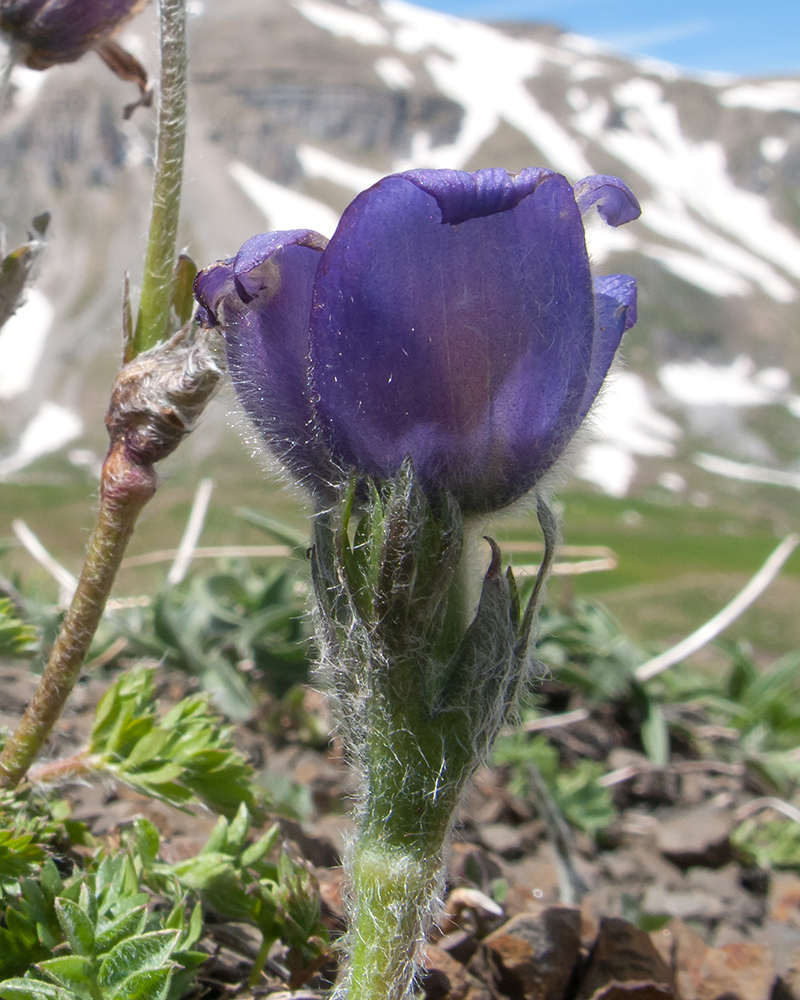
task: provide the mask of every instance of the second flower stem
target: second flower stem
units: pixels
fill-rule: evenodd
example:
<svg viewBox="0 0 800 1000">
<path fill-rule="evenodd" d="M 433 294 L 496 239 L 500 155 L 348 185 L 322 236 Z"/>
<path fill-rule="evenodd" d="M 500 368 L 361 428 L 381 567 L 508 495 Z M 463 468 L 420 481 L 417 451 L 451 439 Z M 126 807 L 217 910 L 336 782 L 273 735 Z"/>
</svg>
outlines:
<svg viewBox="0 0 800 1000">
<path fill-rule="evenodd" d="M 187 105 L 187 57 L 185 0 L 160 0 L 161 14 L 161 75 L 158 136 L 151 222 L 137 320 L 132 342 L 126 346 L 126 363 L 167 337 L 172 303 L 173 274 L 183 172 Z"/>
<path fill-rule="evenodd" d="M 34 695 L 16 731 L 8 740 L 0 757 L 0 789 L 11 789 L 18 785 L 41 750 L 79 676 L 81 667 L 101 618 L 109 593 L 139 513 L 156 490 L 154 469 L 133 464 L 126 455 L 124 444 L 120 441 L 109 453 L 105 461 L 101 483 L 101 499 L 96 525 L 75 594 Z"/>
</svg>

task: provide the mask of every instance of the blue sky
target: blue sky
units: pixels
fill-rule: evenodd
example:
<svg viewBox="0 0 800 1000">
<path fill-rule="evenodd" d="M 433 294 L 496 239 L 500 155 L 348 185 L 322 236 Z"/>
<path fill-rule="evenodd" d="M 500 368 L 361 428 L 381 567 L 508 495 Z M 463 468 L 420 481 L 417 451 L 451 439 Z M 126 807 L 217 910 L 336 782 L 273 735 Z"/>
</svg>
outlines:
<svg viewBox="0 0 800 1000">
<path fill-rule="evenodd" d="M 800 1 L 795 0 L 628 0 L 416 0 L 426 6 L 464 16 L 493 20 L 536 20 L 556 23 L 565 28 L 604 41 L 625 52 L 653 56 L 693 70 L 707 70 L 752 75 L 800 74 Z"/>
</svg>

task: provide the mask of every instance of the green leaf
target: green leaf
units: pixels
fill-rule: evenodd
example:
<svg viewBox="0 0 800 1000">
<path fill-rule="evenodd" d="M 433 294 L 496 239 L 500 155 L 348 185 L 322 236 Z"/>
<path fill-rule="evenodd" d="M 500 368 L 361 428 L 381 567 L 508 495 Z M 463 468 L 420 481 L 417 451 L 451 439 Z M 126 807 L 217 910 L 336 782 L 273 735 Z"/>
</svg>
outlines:
<svg viewBox="0 0 800 1000">
<path fill-rule="evenodd" d="M 75 955 L 66 955 L 40 962 L 37 967 L 57 984 L 81 996 L 90 995 L 96 987 L 94 973 L 93 964 L 89 958 Z"/>
<path fill-rule="evenodd" d="M 22 978 L 13 978 L 0 982 L 0 996 L 5 1000 L 69 1000 L 72 994 L 53 984 L 34 979 Z"/>
<path fill-rule="evenodd" d="M 111 995 L 111 1000 L 164 1000 L 167 994 L 173 972 L 173 968 L 148 970 L 134 973 L 123 980 Z"/>
<path fill-rule="evenodd" d="M 239 807 L 235 816 L 229 825 L 227 837 L 227 850 L 232 853 L 239 853 L 243 847 L 250 829 L 251 821 L 249 812 L 245 803 L 242 803 Z"/>
<path fill-rule="evenodd" d="M 41 846 L 35 843 L 33 834 L 16 835 L 14 831 L 0 828 L 0 900 L 5 892 L 16 888 L 16 884 L 20 878 L 33 874 L 43 863 L 46 857 L 45 853 Z"/>
<path fill-rule="evenodd" d="M 13 603 L 7 598 L 0 598 L 0 657 L 19 657 L 28 656 L 34 653 L 38 646 L 38 640 L 36 628 L 25 623 L 15 616 Z"/>
<path fill-rule="evenodd" d="M 148 915 L 146 907 L 141 905 L 123 914 L 109 923 L 101 924 L 96 933 L 95 947 L 97 955 L 103 955 L 125 939 L 141 934 L 146 924 Z"/>
<path fill-rule="evenodd" d="M 665 766 L 669 763 L 670 751 L 670 741 L 668 725 L 662 707 L 653 701 L 647 700 L 647 713 L 641 725 L 640 732 L 642 743 L 650 761 L 659 766 Z"/>
<path fill-rule="evenodd" d="M 180 933 L 174 929 L 147 933 L 122 941 L 107 954 L 101 963 L 98 978 L 102 988 L 115 988 L 128 976 L 134 973 L 154 970 L 163 966 L 175 948 Z"/>
<path fill-rule="evenodd" d="M 259 839 L 245 849 L 242 853 L 240 859 L 240 863 L 243 868 L 249 867 L 257 863 L 271 851 L 277 842 L 280 836 L 280 826 L 276 823 L 271 826 Z"/>
<path fill-rule="evenodd" d="M 84 911 L 74 902 L 66 898 L 58 898 L 55 902 L 56 914 L 74 955 L 90 957 L 94 954 L 95 944 L 95 935 L 92 922 Z"/>
</svg>

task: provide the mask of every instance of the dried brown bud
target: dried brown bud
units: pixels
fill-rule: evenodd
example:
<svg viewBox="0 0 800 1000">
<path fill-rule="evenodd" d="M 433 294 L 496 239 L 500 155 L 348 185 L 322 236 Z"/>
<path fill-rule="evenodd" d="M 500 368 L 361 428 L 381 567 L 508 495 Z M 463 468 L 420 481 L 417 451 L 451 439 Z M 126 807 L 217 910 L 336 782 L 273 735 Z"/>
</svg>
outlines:
<svg viewBox="0 0 800 1000">
<path fill-rule="evenodd" d="M 108 411 L 105 419 L 113 449 L 122 443 L 126 457 L 139 466 L 150 466 L 168 456 L 191 430 L 218 386 L 222 370 L 215 347 L 216 333 L 189 325 L 167 341 L 141 354 L 122 368 L 115 382 Z"/>
</svg>

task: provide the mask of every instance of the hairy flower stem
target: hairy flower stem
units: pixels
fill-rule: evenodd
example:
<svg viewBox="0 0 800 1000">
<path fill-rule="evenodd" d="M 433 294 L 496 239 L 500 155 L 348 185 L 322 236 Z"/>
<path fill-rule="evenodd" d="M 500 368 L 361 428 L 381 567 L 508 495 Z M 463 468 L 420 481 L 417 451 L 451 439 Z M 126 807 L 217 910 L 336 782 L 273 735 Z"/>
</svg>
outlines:
<svg viewBox="0 0 800 1000">
<path fill-rule="evenodd" d="M 460 747 L 446 747 L 445 741 L 434 738 L 424 751 L 425 732 L 418 743 L 404 724 L 403 728 L 378 739 L 373 749 L 370 785 L 360 833 L 348 865 L 355 900 L 349 937 L 349 962 L 345 987 L 347 1000 L 402 1000 L 412 994 L 419 949 L 430 925 L 442 885 L 444 848 L 458 799 L 479 758 Z"/>
<path fill-rule="evenodd" d="M 131 343 L 126 346 L 125 362 L 160 342 L 168 334 L 173 286 L 173 274 L 183 172 L 186 129 L 187 91 L 187 57 L 185 0 L 160 0 L 161 20 L 161 73 L 158 132 L 152 213 L 136 327 Z"/>
<path fill-rule="evenodd" d="M 15 788 L 23 778 L 44 744 L 78 678 L 84 659 L 101 618 L 106 601 L 139 513 L 155 492 L 156 484 L 154 471 L 135 464 L 126 456 L 124 444 L 110 450 L 104 464 L 101 485 L 101 499 L 96 525 L 78 585 L 38 686 L 16 732 L 9 738 L 0 757 L 0 789 Z"/>
<path fill-rule="evenodd" d="M 393 480 L 354 481 L 335 506 L 315 517 L 312 562 L 322 676 L 328 681 L 345 747 L 361 778 L 362 796 L 357 812 L 359 829 L 344 864 L 351 883 L 350 931 L 344 943 L 346 959 L 337 997 L 341 1000 L 405 1000 L 412 995 L 421 947 L 435 913 L 442 885 L 444 851 L 458 802 L 473 772 L 486 757 L 531 670 L 527 643 L 536 613 L 533 604 L 523 611 L 512 572 L 503 572 L 500 548 L 489 538 L 491 557 L 476 605 L 468 598 L 469 533 L 458 504 L 446 494 L 430 505 L 409 462 Z M 538 601 L 555 539 L 555 523 L 543 500 L 538 508 L 548 550 L 532 599 Z"/>
<path fill-rule="evenodd" d="M 124 364 L 115 382 L 106 421 L 111 441 L 101 477 L 101 498 L 95 527 L 77 588 L 37 689 L 17 731 L 8 739 L 0 757 L 0 789 L 12 789 L 22 781 L 44 744 L 78 678 L 139 513 L 156 491 L 155 463 L 170 454 L 190 430 L 216 388 L 221 373 L 208 334 L 195 335 L 189 323 L 173 335 L 172 308 L 174 258 L 182 172 L 185 131 L 187 61 L 185 31 L 185 0 L 161 0 L 162 75 L 158 151 L 154 198 L 137 332 L 125 345 Z"/>
</svg>

